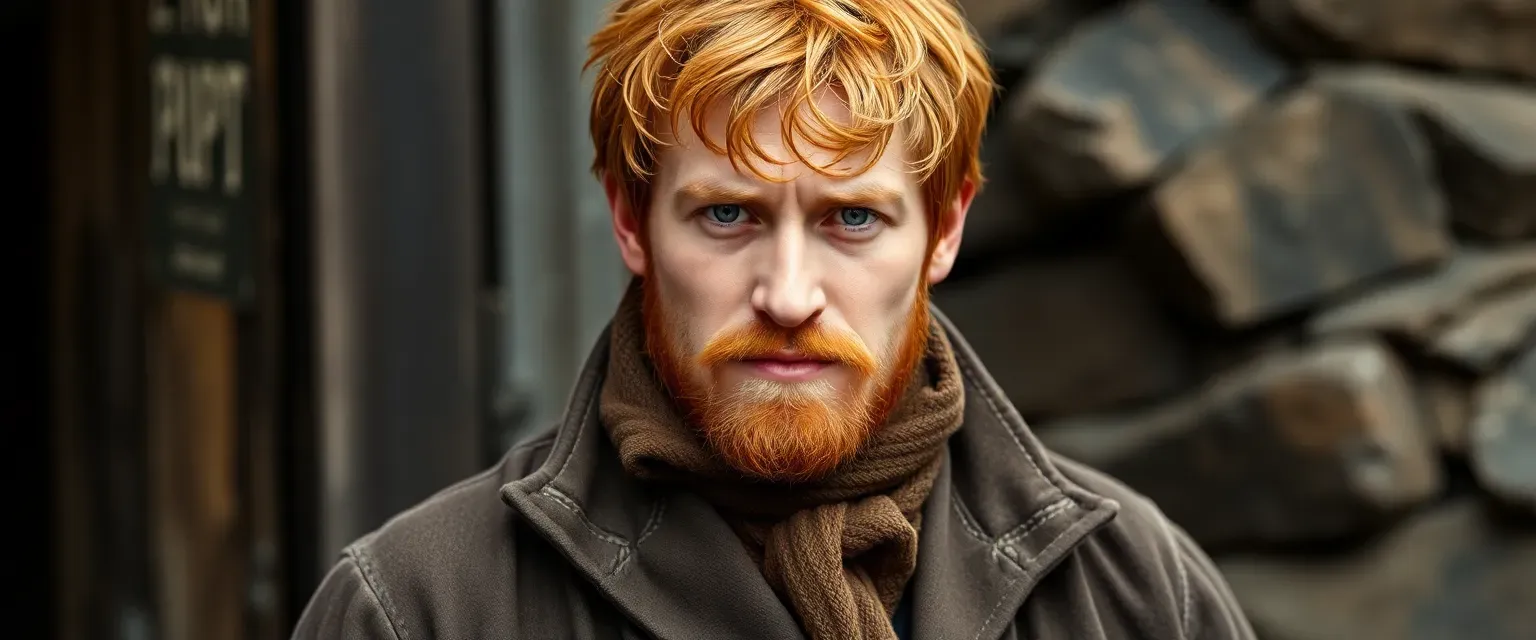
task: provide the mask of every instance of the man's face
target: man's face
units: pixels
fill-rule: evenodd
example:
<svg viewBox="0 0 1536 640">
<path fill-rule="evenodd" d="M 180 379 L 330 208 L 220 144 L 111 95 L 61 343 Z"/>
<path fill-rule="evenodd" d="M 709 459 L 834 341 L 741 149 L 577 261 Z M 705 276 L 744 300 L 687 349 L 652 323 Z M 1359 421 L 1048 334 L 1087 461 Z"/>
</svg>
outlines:
<svg viewBox="0 0 1536 640">
<path fill-rule="evenodd" d="M 705 146 L 687 126 L 660 151 L 647 210 L 639 216 L 639 239 L 619 234 L 627 265 L 644 279 L 647 349 L 669 387 L 718 454 L 742 471 L 773 480 L 802 481 L 820 477 L 856 453 L 901 394 L 924 349 L 927 324 L 926 284 L 947 274 L 949 260 L 936 270 L 930 257 L 930 227 L 918 181 L 904 169 L 908 158 L 898 134 L 869 170 L 846 179 L 823 176 L 802 163 L 758 166 L 781 181 L 764 180 Z M 794 158 L 780 134 L 778 114 L 773 109 L 755 119 L 753 137 L 772 158 Z M 802 141 L 799 148 L 816 164 L 828 163 L 835 155 Z M 819 106 L 834 118 L 845 114 L 834 94 L 824 93 Z M 710 137 L 724 141 L 724 112 L 709 114 Z M 868 151 L 845 158 L 835 168 L 851 171 L 866 164 Z"/>
</svg>

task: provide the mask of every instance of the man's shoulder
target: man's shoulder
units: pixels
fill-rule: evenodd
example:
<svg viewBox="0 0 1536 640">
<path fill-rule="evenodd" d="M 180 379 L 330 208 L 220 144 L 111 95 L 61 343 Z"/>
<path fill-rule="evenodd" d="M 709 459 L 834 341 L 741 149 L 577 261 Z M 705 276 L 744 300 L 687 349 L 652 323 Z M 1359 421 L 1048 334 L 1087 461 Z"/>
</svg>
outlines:
<svg viewBox="0 0 1536 640">
<path fill-rule="evenodd" d="M 510 450 L 496 465 L 447 488 L 390 519 L 385 524 L 349 545 L 309 605 L 317 619 L 330 610 L 368 609 L 405 637 L 463 628 L 510 628 L 520 577 L 546 581 L 555 577 L 519 575 L 549 569 L 547 562 L 526 562 L 527 558 L 553 555 L 540 538 L 519 525 L 520 514 L 500 500 L 501 486 L 533 473 L 548 455 L 553 438 L 549 433 Z"/>
<path fill-rule="evenodd" d="M 354 542 L 345 550 L 348 555 L 382 560 L 396 570 L 420 574 L 460 562 L 483 563 L 487 558 L 507 549 L 507 536 L 512 534 L 519 514 L 500 500 L 501 486 L 530 475 L 546 459 L 553 441 L 553 433 L 547 433 L 514 447 L 495 465 L 444 489 L 393 517 L 377 529 Z"/>
<path fill-rule="evenodd" d="M 1088 589 L 1111 597 L 1141 611 L 1147 619 L 1160 618 L 1168 624 L 1155 632 L 1157 637 L 1252 638 L 1252 634 L 1227 585 L 1207 555 L 1184 530 L 1166 516 L 1153 501 L 1122 482 L 1087 466 L 1052 452 L 1052 462 L 1066 479 L 1097 495 L 1119 504 L 1117 516 L 1083 541 L 1074 554 L 1078 566 L 1075 578 L 1089 582 Z"/>
</svg>

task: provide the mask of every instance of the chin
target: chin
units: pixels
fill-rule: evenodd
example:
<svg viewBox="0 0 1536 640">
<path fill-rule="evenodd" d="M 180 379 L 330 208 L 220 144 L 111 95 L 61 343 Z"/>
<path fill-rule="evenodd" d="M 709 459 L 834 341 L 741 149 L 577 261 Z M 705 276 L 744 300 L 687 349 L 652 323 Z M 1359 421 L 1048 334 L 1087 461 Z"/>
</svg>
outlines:
<svg viewBox="0 0 1536 640">
<path fill-rule="evenodd" d="M 789 382 L 757 378 L 753 378 L 738 383 L 726 394 L 732 402 L 747 403 L 771 403 L 778 402 L 795 404 L 811 402 L 818 402 L 830 404 L 837 402 L 839 390 L 835 384 L 825 379 Z"/>
<path fill-rule="evenodd" d="M 843 393 L 829 379 L 793 382 L 752 379 L 734 385 L 729 391 L 715 395 L 704 406 L 699 426 L 714 451 L 730 465 L 747 475 L 775 482 L 810 482 L 824 477 L 856 454 L 871 433 L 867 398 Z"/>
</svg>

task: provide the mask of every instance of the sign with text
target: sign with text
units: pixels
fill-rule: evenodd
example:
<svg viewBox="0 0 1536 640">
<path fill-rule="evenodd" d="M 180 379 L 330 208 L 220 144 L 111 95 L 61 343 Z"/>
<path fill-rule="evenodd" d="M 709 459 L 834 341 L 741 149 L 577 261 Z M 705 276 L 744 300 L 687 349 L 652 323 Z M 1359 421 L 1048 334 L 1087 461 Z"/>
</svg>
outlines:
<svg viewBox="0 0 1536 640">
<path fill-rule="evenodd" d="M 150 0 L 147 19 L 149 31 L 150 225 L 151 269 L 157 280 L 169 287 L 220 296 L 241 304 L 249 302 L 254 294 L 255 190 L 257 186 L 251 63 L 252 59 L 251 0 Z"/>
</svg>

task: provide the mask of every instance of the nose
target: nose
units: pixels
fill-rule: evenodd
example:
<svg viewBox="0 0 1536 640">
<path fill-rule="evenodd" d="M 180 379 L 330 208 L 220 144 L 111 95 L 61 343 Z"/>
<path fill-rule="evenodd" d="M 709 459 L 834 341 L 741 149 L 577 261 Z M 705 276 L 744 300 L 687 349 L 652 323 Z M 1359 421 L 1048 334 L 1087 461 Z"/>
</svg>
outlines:
<svg viewBox="0 0 1536 640">
<path fill-rule="evenodd" d="M 804 230 L 784 227 L 772 237 L 772 245 L 752 295 L 752 303 L 756 311 L 778 325 L 788 328 L 798 327 L 814 319 L 825 308 L 826 298 L 820 279 L 820 269 L 811 263 Z"/>
</svg>

